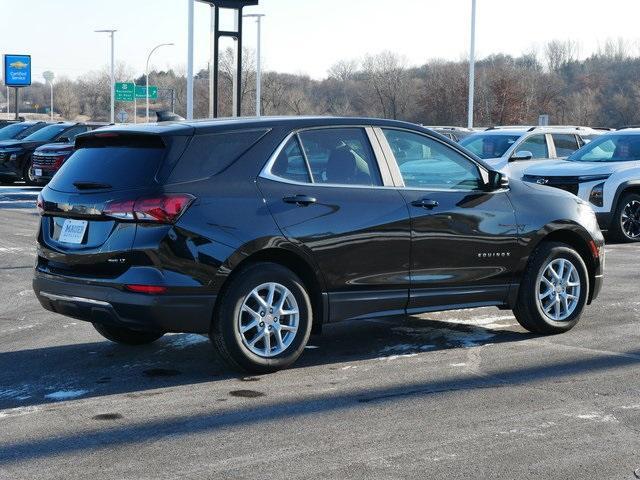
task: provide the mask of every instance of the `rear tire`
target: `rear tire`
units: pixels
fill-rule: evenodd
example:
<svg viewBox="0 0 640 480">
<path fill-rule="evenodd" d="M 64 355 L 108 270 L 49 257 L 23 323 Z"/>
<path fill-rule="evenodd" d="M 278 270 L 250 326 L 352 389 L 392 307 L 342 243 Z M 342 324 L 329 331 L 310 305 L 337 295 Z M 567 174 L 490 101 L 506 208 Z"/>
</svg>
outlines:
<svg viewBox="0 0 640 480">
<path fill-rule="evenodd" d="M 582 258 L 573 248 L 566 244 L 558 242 L 544 242 L 536 249 L 531 257 L 520 286 L 516 305 L 513 312 L 520 325 L 532 333 L 547 334 L 556 334 L 568 331 L 577 324 L 586 304 L 589 290 L 589 280 L 587 268 Z M 560 273 L 560 280 L 556 277 Z"/>
<path fill-rule="evenodd" d="M 613 216 L 611 228 L 611 235 L 616 241 L 623 242 L 640 242 L 640 195 L 633 193 L 627 193 L 619 201 Z M 627 219 L 626 223 L 623 216 Z"/>
<path fill-rule="evenodd" d="M 230 280 L 223 293 L 211 328 L 210 337 L 222 359 L 232 368 L 255 373 L 268 373 L 286 368 L 295 362 L 303 352 L 311 333 L 313 313 L 309 294 L 300 278 L 292 271 L 278 264 L 266 262 L 261 262 L 249 266 Z"/>
<path fill-rule="evenodd" d="M 142 345 L 149 344 L 157 340 L 163 336 L 165 332 L 150 332 L 133 330 L 123 327 L 117 327 L 110 325 L 96 323 L 92 323 L 97 332 L 110 341 L 121 344 L 130 345 Z"/>
</svg>

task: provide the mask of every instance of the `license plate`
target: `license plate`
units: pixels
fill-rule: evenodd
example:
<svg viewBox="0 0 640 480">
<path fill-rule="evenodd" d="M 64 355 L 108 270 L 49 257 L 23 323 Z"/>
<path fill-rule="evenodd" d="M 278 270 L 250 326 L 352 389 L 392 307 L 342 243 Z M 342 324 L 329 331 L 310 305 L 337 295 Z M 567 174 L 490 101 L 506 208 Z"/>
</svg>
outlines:
<svg viewBox="0 0 640 480">
<path fill-rule="evenodd" d="M 81 244 L 88 224 L 88 221 L 80 220 L 66 219 L 63 224 L 60 235 L 58 241 L 66 243 L 75 244 Z"/>
<path fill-rule="evenodd" d="M 42 176 L 42 169 L 35 169 L 34 172 L 35 176 Z"/>
</svg>

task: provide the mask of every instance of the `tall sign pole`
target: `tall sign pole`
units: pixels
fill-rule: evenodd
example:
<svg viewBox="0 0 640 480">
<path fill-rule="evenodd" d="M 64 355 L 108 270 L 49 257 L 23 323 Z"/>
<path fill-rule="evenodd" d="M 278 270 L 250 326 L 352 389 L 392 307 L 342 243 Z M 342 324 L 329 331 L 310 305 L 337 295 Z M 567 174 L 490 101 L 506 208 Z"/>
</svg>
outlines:
<svg viewBox="0 0 640 480">
<path fill-rule="evenodd" d="M 475 78 L 475 38 L 476 16 L 476 0 L 471 0 L 472 5 L 471 16 L 471 34 L 470 47 L 469 70 L 468 114 L 467 125 L 468 129 L 473 127 L 474 100 Z"/>
<path fill-rule="evenodd" d="M 3 64 L 5 86 L 10 87 L 14 87 L 15 99 L 15 119 L 19 121 L 19 89 L 31 85 L 31 55 L 5 54 Z"/>
<path fill-rule="evenodd" d="M 236 49 L 234 59 L 235 66 L 233 92 L 233 109 L 232 116 L 238 116 L 241 114 L 242 82 L 242 9 L 247 6 L 251 6 L 258 5 L 259 0 L 198 0 L 204 3 L 209 4 L 212 9 L 212 24 L 213 36 L 211 49 L 213 53 L 210 66 L 210 74 L 213 81 L 210 85 L 210 104 L 209 102 L 210 115 L 214 118 L 218 117 L 218 95 L 219 73 L 219 41 L 220 37 L 232 37 L 236 42 Z M 231 10 L 234 20 L 233 30 L 220 30 L 220 9 Z"/>
</svg>

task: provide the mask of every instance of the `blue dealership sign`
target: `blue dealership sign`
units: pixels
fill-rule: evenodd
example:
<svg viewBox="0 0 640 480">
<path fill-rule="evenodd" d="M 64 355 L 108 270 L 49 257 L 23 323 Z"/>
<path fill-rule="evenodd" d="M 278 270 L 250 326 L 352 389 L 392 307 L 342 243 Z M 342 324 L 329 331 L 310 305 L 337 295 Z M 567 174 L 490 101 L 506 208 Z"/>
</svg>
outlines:
<svg viewBox="0 0 640 480">
<path fill-rule="evenodd" d="M 24 55 L 4 54 L 4 81 L 6 86 L 16 87 L 31 86 L 31 55 Z"/>
</svg>

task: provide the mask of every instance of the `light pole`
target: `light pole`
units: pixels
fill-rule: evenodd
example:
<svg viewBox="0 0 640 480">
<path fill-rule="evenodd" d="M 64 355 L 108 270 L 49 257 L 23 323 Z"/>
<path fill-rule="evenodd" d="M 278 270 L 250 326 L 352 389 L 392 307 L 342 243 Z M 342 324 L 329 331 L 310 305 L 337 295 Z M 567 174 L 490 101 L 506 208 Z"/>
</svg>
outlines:
<svg viewBox="0 0 640 480">
<path fill-rule="evenodd" d="M 149 123 L 149 62 L 152 54 L 159 48 L 163 46 L 173 46 L 175 43 L 163 43 L 154 47 L 150 52 L 147 58 L 145 73 L 146 81 L 145 95 L 146 99 L 146 122 Z"/>
<path fill-rule="evenodd" d="M 114 33 L 118 30 L 110 29 L 104 29 L 100 30 L 95 30 L 96 33 L 110 33 L 111 55 L 110 80 L 111 85 L 109 90 L 111 90 L 110 95 L 111 100 L 110 113 L 110 123 L 115 123 L 115 97 L 114 99 L 115 91 L 115 77 L 114 54 Z"/>
<path fill-rule="evenodd" d="M 259 117 L 261 116 L 261 19 L 266 15 L 262 14 L 248 14 L 243 17 L 250 18 L 256 18 L 257 30 L 256 64 L 256 116 Z"/>
<path fill-rule="evenodd" d="M 468 119 L 467 124 L 468 128 L 472 128 L 473 126 L 474 93 L 475 83 L 475 41 L 476 7 L 476 0 L 471 0 L 472 4 L 471 17 L 471 31 L 470 48 L 469 71 L 469 81 L 468 104 Z"/>
<path fill-rule="evenodd" d="M 53 120 L 53 115 L 54 117 L 53 108 L 53 84 L 52 84 L 54 77 L 54 73 L 50 71 L 47 71 L 43 72 L 43 78 L 49 83 L 50 87 L 50 118 L 52 122 Z"/>
<path fill-rule="evenodd" d="M 193 74 L 194 52 L 194 8 L 195 0 L 187 0 L 188 4 L 188 21 L 187 62 L 187 85 L 186 114 L 187 120 L 193 120 Z"/>
</svg>

